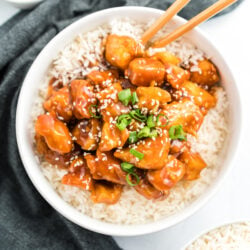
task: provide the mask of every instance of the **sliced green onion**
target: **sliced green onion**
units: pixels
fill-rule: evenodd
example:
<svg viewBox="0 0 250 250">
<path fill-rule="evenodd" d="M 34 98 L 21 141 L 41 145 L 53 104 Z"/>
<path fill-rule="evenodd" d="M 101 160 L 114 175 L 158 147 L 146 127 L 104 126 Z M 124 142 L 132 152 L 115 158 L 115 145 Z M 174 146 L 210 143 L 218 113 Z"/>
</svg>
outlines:
<svg viewBox="0 0 250 250">
<path fill-rule="evenodd" d="M 131 131 L 133 132 L 130 132 L 128 140 L 130 144 L 132 143 L 136 143 L 138 141 L 137 132 L 135 131 Z"/>
<path fill-rule="evenodd" d="M 101 115 L 97 115 L 92 112 L 92 108 L 94 107 L 95 108 L 95 112 L 97 112 L 97 110 L 98 106 L 93 104 L 92 103 L 89 107 L 89 113 L 91 117 L 99 119 L 100 117 L 101 119 Z"/>
<path fill-rule="evenodd" d="M 116 125 L 120 130 L 124 130 L 132 121 L 132 117 L 131 119 L 130 115 L 126 114 L 122 114 L 124 115 L 120 115 L 117 120 Z"/>
<path fill-rule="evenodd" d="M 132 148 L 132 150 L 131 148 L 129 152 L 136 157 L 141 160 L 142 158 L 143 160 L 144 154 Z"/>
<path fill-rule="evenodd" d="M 125 89 L 121 91 L 118 93 L 118 98 L 125 106 L 129 106 L 128 105 L 130 101 L 132 96 L 131 94 L 131 90 L 129 89 Z"/>
<path fill-rule="evenodd" d="M 142 128 L 138 133 L 138 138 L 149 137 L 150 133 L 150 128 L 146 126 Z"/>
<path fill-rule="evenodd" d="M 164 127 L 168 125 L 169 124 L 169 120 L 167 116 L 163 114 L 159 114 L 158 116 L 157 114 L 156 120 L 157 126 L 162 127 Z M 160 118 L 161 117 L 165 117 L 167 121 L 166 122 L 165 124 L 161 124 L 159 120 Z"/>
<path fill-rule="evenodd" d="M 131 172 L 126 175 L 126 179 L 127 183 L 131 186 L 135 186 L 139 184 L 140 180 L 139 176 L 135 173 L 133 172 Z M 135 177 L 136 181 L 135 183 L 132 183 L 130 179 L 131 176 Z"/>
<path fill-rule="evenodd" d="M 133 105 L 139 101 L 138 97 L 136 93 L 137 92 L 133 92 L 131 100 L 132 104 Z"/>
<path fill-rule="evenodd" d="M 149 137 L 153 138 L 151 137 L 157 137 L 158 134 L 156 129 L 153 129 L 150 133 Z"/>
<path fill-rule="evenodd" d="M 183 129 L 182 125 L 173 125 L 175 126 L 171 126 L 169 130 L 169 137 L 172 139 L 187 140 L 186 135 L 186 134 L 183 130 Z"/>
<path fill-rule="evenodd" d="M 148 115 L 147 122 L 147 126 L 150 128 L 152 128 L 156 126 L 155 120 L 155 116 L 154 115 L 150 115 L 149 117 Z"/>
<path fill-rule="evenodd" d="M 141 111 L 138 109 L 134 110 L 133 110 L 129 113 L 131 117 L 135 119 L 136 120 L 143 122 L 146 122 L 147 118 L 145 115 L 141 114 Z"/>
<path fill-rule="evenodd" d="M 121 166 L 122 170 L 129 173 L 134 171 L 134 165 L 126 162 L 122 162 L 124 163 L 121 163 Z"/>
</svg>

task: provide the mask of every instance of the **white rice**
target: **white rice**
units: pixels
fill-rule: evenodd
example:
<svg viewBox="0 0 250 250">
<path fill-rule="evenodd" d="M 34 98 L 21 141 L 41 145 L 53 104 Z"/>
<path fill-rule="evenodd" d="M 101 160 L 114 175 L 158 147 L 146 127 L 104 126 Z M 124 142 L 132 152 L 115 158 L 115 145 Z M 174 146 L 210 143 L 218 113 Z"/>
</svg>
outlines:
<svg viewBox="0 0 250 250">
<path fill-rule="evenodd" d="M 213 182 L 219 170 L 221 158 L 219 154 L 223 147 L 225 139 L 227 135 L 228 123 L 227 119 L 228 107 L 227 98 L 225 92 L 222 88 L 217 88 L 216 93 L 218 101 L 216 107 L 210 110 L 205 118 L 197 138 L 189 136 L 193 149 L 199 152 L 209 166 L 202 171 L 201 178 L 195 181 L 189 182 L 181 182 L 172 189 L 168 198 L 163 201 L 149 201 L 139 194 L 132 188 L 125 187 L 119 202 L 114 205 L 95 204 L 91 201 L 89 192 L 78 188 L 61 184 L 61 178 L 67 172 L 50 165 L 46 162 L 40 162 L 42 171 L 48 180 L 60 196 L 78 210 L 85 214 L 97 219 L 112 223 L 131 224 L 140 224 L 156 220 L 176 213 L 186 207 L 200 196 Z M 89 72 L 95 69 L 102 69 L 106 67 L 102 61 L 102 53 L 101 44 L 108 33 L 123 34 L 129 35 L 135 38 L 140 37 L 149 24 L 139 24 L 132 20 L 115 20 L 93 31 L 83 34 L 79 34 L 72 43 L 66 46 L 64 50 L 59 53 L 58 57 L 54 60 L 48 73 L 47 79 L 41 85 L 41 90 L 35 104 L 32 116 L 34 121 L 39 113 L 43 113 L 42 105 L 47 89 L 48 79 L 55 77 L 67 84 L 69 80 L 86 75 Z M 196 64 L 198 59 L 202 59 L 204 54 L 192 44 L 183 39 L 174 42 L 167 46 L 167 50 L 178 56 L 186 63 L 191 62 Z M 91 61 L 96 61 L 100 62 L 95 66 L 89 66 Z M 32 133 L 34 133 L 34 128 L 32 127 Z"/>
<path fill-rule="evenodd" d="M 243 222 L 241 223 L 236 223 L 223 226 L 215 229 L 203 235 L 194 241 L 191 245 L 186 248 L 186 250 L 242 250 L 249 250 L 250 248 L 250 222 Z"/>
</svg>

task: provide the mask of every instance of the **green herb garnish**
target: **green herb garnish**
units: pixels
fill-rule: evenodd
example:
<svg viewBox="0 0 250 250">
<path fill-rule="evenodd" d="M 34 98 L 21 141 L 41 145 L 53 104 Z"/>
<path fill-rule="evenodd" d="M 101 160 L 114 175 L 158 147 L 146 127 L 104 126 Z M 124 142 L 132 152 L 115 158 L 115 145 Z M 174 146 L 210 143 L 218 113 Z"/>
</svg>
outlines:
<svg viewBox="0 0 250 250">
<path fill-rule="evenodd" d="M 118 98 L 125 106 L 129 106 L 128 105 L 132 97 L 131 92 L 131 90 L 129 89 L 125 89 L 121 91 L 118 93 Z"/>
<path fill-rule="evenodd" d="M 133 172 L 131 172 L 126 175 L 126 179 L 127 183 L 131 186 L 135 186 L 139 184 L 140 180 L 139 176 L 135 173 Z M 135 177 L 136 181 L 137 182 L 133 183 L 130 181 L 130 177 L 132 176 Z"/>
<path fill-rule="evenodd" d="M 131 99 L 132 105 L 133 105 L 139 101 L 138 97 L 136 93 L 137 92 L 133 92 Z"/>
<path fill-rule="evenodd" d="M 156 120 L 157 126 L 162 127 L 164 127 L 168 125 L 169 124 L 169 120 L 167 116 L 163 114 L 159 114 L 158 116 L 157 114 Z M 167 121 L 166 122 L 165 124 L 161 124 L 159 120 L 160 118 L 161 117 L 165 117 Z"/>
<path fill-rule="evenodd" d="M 121 163 L 121 167 L 123 171 L 128 172 L 133 172 L 134 168 L 134 165 L 126 162 L 122 162 L 124 163 Z"/>
<path fill-rule="evenodd" d="M 89 113 L 91 117 L 99 119 L 100 117 L 101 119 L 101 115 L 98 115 L 94 114 L 98 112 L 97 111 L 98 106 L 93 104 L 92 103 L 89 107 Z M 92 112 L 92 108 L 95 108 L 95 112 L 94 110 L 95 113 Z"/>
<path fill-rule="evenodd" d="M 124 130 L 132 121 L 132 119 L 129 114 L 122 114 L 124 115 L 120 115 L 117 120 L 116 125 L 120 130 Z"/>
<path fill-rule="evenodd" d="M 144 155 L 144 154 L 132 148 L 132 150 L 131 148 L 129 152 L 136 157 L 141 160 L 143 159 Z"/>
<path fill-rule="evenodd" d="M 139 140 L 138 139 L 137 132 L 135 131 L 131 131 L 133 132 L 130 132 L 128 140 L 130 144 L 135 143 Z"/>
<path fill-rule="evenodd" d="M 142 112 L 138 109 L 134 110 L 133 110 L 129 113 L 132 118 L 141 122 L 145 122 L 147 121 L 147 117 L 141 113 Z"/>
<path fill-rule="evenodd" d="M 146 126 L 142 128 L 138 133 L 138 138 L 149 137 L 150 133 L 150 128 Z"/>
<path fill-rule="evenodd" d="M 183 129 L 182 125 L 174 125 L 170 127 L 169 132 L 169 136 L 172 140 L 176 139 L 183 140 L 187 140 L 186 135 L 186 134 L 183 130 Z"/>
<path fill-rule="evenodd" d="M 147 122 L 147 126 L 150 128 L 152 128 L 156 126 L 155 120 L 156 120 L 154 115 L 150 115 L 149 117 L 148 115 Z"/>
</svg>

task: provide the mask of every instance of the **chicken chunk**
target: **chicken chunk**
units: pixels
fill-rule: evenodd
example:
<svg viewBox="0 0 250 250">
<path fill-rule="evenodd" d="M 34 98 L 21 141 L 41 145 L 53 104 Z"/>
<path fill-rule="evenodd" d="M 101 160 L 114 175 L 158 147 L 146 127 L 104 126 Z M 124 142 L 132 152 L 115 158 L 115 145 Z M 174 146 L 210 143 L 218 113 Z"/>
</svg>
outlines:
<svg viewBox="0 0 250 250">
<path fill-rule="evenodd" d="M 148 171 L 147 176 L 148 179 L 151 184 L 158 190 L 162 191 L 171 189 L 174 185 L 182 179 L 185 173 L 186 169 L 185 164 L 178 160 L 173 156 L 169 156 L 169 160 L 165 166 L 161 169 L 157 170 Z"/>
<path fill-rule="evenodd" d="M 146 178 L 141 178 L 139 184 L 135 186 L 134 187 L 136 191 L 147 199 L 150 200 L 161 200 L 165 199 L 168 195 L 168 191 L 166 192 L 160 191 L 158 190 L 150 184 Z"/>
<path fill-rule="evenodd" d="M 87 165 L 90 170 L 92 177 L 97 180 L 105 180 L 116 183 L 120 184 L 125 185 L 127 184 L 126 179 L 126 174 L 121 168 L 120 164 L 120 160 L 119 160 L 114 157 L 112 152 L 102 152 L 98 150 L 96 152 L 96 156 L 89 154 L 85 156 L 86 162 L 87 160 Z"/>
<path fill-rule="evenodd" d="M 115 83 L 101 91 L 102 92 L 97 93 L 97 95 L 96 96 L 100 103 L 105 103 L 103 104 L 110 103 L 112 102 L 110 101 L 117 102 L 118 102 L 118 93 L 123 90 L 122 89 L 121 84 L 118 82 Z"/>
<path fill-rule="evenodd" d="M 153 138 L 149 138 L 140 141 L 136 144 L 135 145 L 131 144 L 134 149 L 139 152 L 143 154 L 143 158 L 140 160 L 130 152 L 131 148 L 118 149 L 114 154 L 114 156 L 120 159 L 125 162 L 128 162 L 135 165 L 136 167 L 144 169 L 159 169 L 163 167 L 164 167 L 167 162 L 167 158 L 170 146 L 169 138 L 167 130 L 163 130 L 161 135 L 158 136 Z"/>
<path fill-rule="evenodd" d="M 114 124 L 112 123 L 105 122 L 103 125 L 102 129 L 101 138 L 99 145 L 99 150 L 102 151 L 109 151 L 115 148 L 119 147 L 123 147 L 123 146 L 126 142 L 129 136 L 129 133 L 127 129 L 121 130 Z"/>
<path fill-rule="evenodd" d="M 205 162 L 202 158 L 199 153 L 194 153 L 190 151 L 185 151 L 180 155 L 179 160 L 185 164 L 186 164 L 186 172 L 184 176 L 184 179 L 189 180 L 194 180 L 199 178 L 200 176 L 200 172 L 206 167 L 206 163 Z"/>
<path fill-rule="evenodd" d="M 37 134 L 35 135 L 36 147 L 37 151 L 47 162 L 60 168 L 68 168 L 72 161 L 72 159 L 78 158 L 81 153 L 82 153 L 79 147 L 74 147 L 74 148 L 71 152 L 64 154 L 59 154 L 58 152 L 50 150 L 46 143 L 44 137 L 41 136 Z"/>
<path fill-rule="evenodd" d="M 137 95 L 139 99 L 138 107 L 141 109 L 143 108 L 147 108 L 149 110 L 154 111 L 158 111 L 159 107 L 171 101 L 171 97 L 169 93 L 165 90 L 162 89 L 158 87 L 138 87 L 136 91 Z"/>
<path fill-rule="evenodd" d="M 94 118 L 87 120 L 83 120 L 77 123 L 73 130 L 72 129 L 72 134 L 76 141 L 76 143 L 80 145 L 83 150 L 96 150 L 98 146 L 99 138 L 98 134 L 101 132 L 101 124 L 99 120 Z"/>
<path fill-rule="evenodd" d="M 176 140 L 172 140 L 170 148 L 170 153 L 173 154 L 178 154 L 184 152 L 186 150 L 190 149 L 191 146 L 189 142 L 187 141 Z"/>
<path fill-rule="evenodd" d="M 167 51 L 159 51 L 157 52 L 151 51 L 155 49 L 149 49 L 146 53 L 148 57 L 152 58 L 153 59 L 161 61 L 164 65 L 169 64 L 177 65 L 180 64 L 181 61 L 182 60 L 173 54 Z"/>
<path fill-rule="evenodd" d="M 67 86 L 58 90 L 53 92 L 53 93 L 43 104 L 44 109 L 49 112 L 56 115 L 58 119 L 68 122 L 72 117 L 72 106 L 70 93 L 68 88 Z"/>
<path fill-rule="evenodd" d="M 67 127 L 64 123 L 53 116 L 54 115 L 48 114 L 44 114 L 39 116 L 38 117 L 35 124 L 35 129 L 36 133 L 44 137 L 45 140 L 47 144 L 50 149 L 57 152 L 61 154 L 68 153 L 72 150 L 73 146 L 73 142 L 69 131 Z"/>
<path fill-rule="evenodd" d="M 91 107 L 97 103 L 94 92 L 94 88 L 88 81 L 84 80 L 73 80 L 71 83 L 71 93 L 73 104 L 73 112 L 76 118 L 78 119 L 89 118 L 91 117 L 91 113 L 90 111 Z"/>
<path fill-rule="evenodd" d="M 203 121 L 203 116 L 198 106 L 196 105 L 192 102 L 187 99 L 185 99 L 180 102 L 173 102 L 165 106 L 163 110 L 160 112 L 162 113 L 168 117 L 168 126 L 165 127 L 168 129 L 172 126 L 177 125 L 182 125 L 183 129 L 186 133 L 189 133 L 195 136 L 199 129 Z M 160 122 L 165 125 L 166 121 L 162 119 L 164 119 L 164 117 L 160 117 Z"/>
<path fill-rule="evenodd" d="M 220 79 L 219 74 L 215 65 L 210 61 L 206 59 L 199 61 L 197 66 L 194 67 L 198 67 L 198 71 L 192 71 L 192 65 L 190 70 L 191 72 L 191 76 L 190 80 L 200 85 L 204 85 L 211 86 L 219 82 Z"/>
<path fill-rule="evenodd" d="M 172 64 L 165 64 L 166 71 L 165 80 L 170 83 L 170 84 L 173 88 L 178 89 L 181 87 L 184 82 L 190 78 L 190 72 L 182 68 Z"/>
<path fill-rule="evenodd" d="M 203 114 L 206 114 L 209 109 L 215 107 L 216 103 L 216 98 L 207 91 L 200 87 L 196 84 L 192 82 L 188 81 L 185 81 L 182 85 L 182 87 L 180 91 L 181 93 L 182 94 L 178 96 L 177 99 L 181 99 L 184 95 L 185 99 L 186 97 L 193 101 L 196 105 L 200 107 Z"/>
<path fill-rule="evenodd" d="M 142 54 L 142 47 L 132 38 L 128 36 L 120 36 L 113 34 L 112 34 L 107 37 L 105 53 L 106 60 L 112 65 L 117 67 L 123 70 L 125 70 L 130 62 L 132 60 L 137 56 Z"/>
<path fill-rule="evenodd" d="M 62 184 L 76 186 L 81 188 L 85 190 L 92 190 L 93 186 L 93 181 L 89 170 L 83 157 L 80 157 L 71 162 L 69 170 L 71 171 L 69 173 L 63 176 L 62 180 Z"/>
<path fill-rule="evenodd" d="M 120 198 L 122 191 L 122 186 L 117 184 L 101 181 L 103 182 L 97 182 L 95 183 L 91 193 L 91 200 L 95 203 L 103 203 L 111 205 L 117 203 Z"/>
<path fill-rule="evenodd" d="M 165 68 L 163 64 L 159 61 L 153 59 L 147 58 L 137 58 L 130 62 L 127 72 L 126 70 L 126 73 L 127 77 L 128 77 L 132 84 L 139 86 L 149 86 L 152 81 L 156 82 L 159 86 L 163 84 L 165 73 Z"/>
<path fill-rule="evenodd" d="M 91 81 L 94 85 L 98 85 L 103 89 L 109 86 L 119 78 L 119 73 L 115 70 L 108 70 L 104 71 L 94 71 L 90 72 L 87 76 Z"/>
</svg>

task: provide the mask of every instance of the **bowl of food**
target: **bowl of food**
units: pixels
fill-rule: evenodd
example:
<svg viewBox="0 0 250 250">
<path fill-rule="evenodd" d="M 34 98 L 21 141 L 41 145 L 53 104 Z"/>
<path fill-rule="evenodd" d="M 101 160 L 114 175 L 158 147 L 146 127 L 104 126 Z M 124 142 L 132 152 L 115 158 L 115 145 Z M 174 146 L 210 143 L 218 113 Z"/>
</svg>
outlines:
<svg viewBox="0 0 250 250">
<path fill-rule="evenodd" d="M 209 249 L 250 249 L 250 221 L 236 221 L 232 222 L 226 224 L 220 225 L 204 232 L 187 244 L 188 245 L 182 249 L 186 250 Z"/>
<path fill-rule="evenodd" d="M 28 175 L 39 192 L 57 211 L 73 222 L 85 228 L 105 234 L 124 236 L 146 234 L 169 227 L 183 220 L 199 209 L 216 191 L 229 170 L 236 152 L 241 130 L 241 109 L 237 86 L 230 69 L 220 53 L 206 36 L 198 29 L 194 29 L 183 37 L 163 48 L 145 48 L 137 41 L 143 33 L 163 12 L 156 9 L 140 7 L 120 7 L 97 12 L 81 19 L 65 29 L 49 42 L 33 63 L 24 81 L 19 97 L 16 122 L 17 140 L 21 157 Z M 187 21 L 179 17 L 174 17 L 169 24 L 156 35 L 154 40 Z"/>
</svg>

